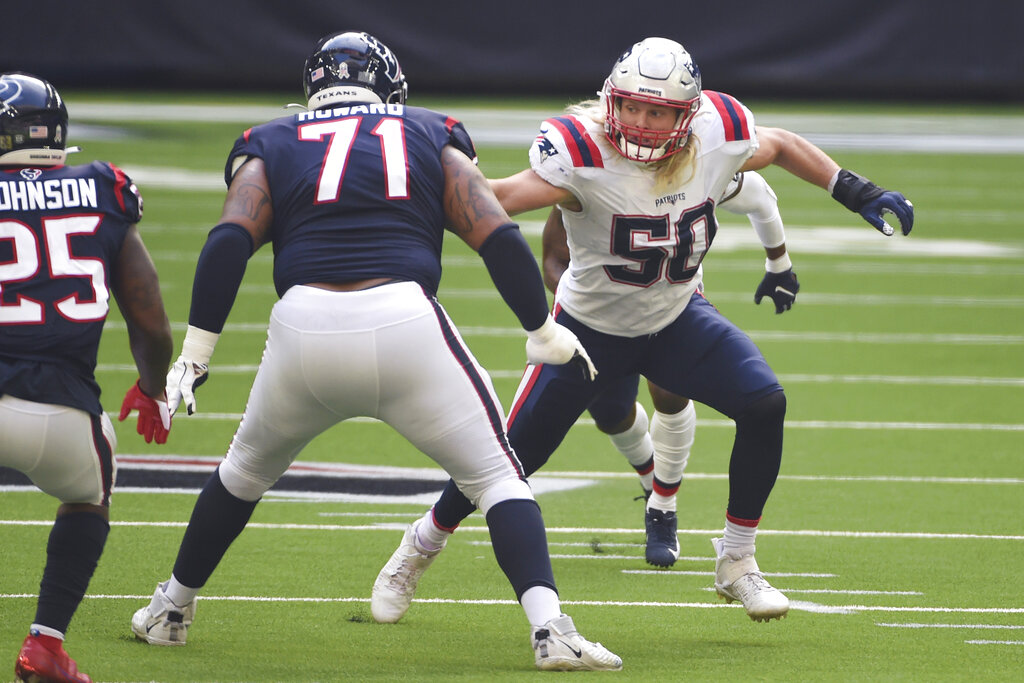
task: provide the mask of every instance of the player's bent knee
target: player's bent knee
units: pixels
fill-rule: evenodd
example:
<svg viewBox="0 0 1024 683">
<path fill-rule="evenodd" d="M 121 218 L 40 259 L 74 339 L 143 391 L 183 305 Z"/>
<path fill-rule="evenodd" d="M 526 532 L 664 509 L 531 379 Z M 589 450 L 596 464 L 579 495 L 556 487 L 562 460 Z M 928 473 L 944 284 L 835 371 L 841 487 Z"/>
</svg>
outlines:
<svg viewBox="0 0 1024 683">
<path fill-rule="evenodd" d="M 478 509 L 486 516 L 491 507 L 504 501 L 511 500 L 535 500 L 532 491 L 526 482 L 517 478 L 508 478 L 492 484 L 481 492 L 476 502 Z M 472 500 L 474 496 L 468 496 Z"/>
<path fill-rule="evenodd" d="M 219 467 L 219 475 L 224 488 L 232 495 L 244 501 L 254 502 L 260 499 L 273 483 L 260 481 L 248 475 L 240 470 L 231 459 L 222 462 Z"/>
<path fill-rule="evenodd" d="M 780 422 L 784 421 L 787 403 L 784 391 L 779 390 L 759 399 L 749 406 L 737 419 L 737 423 L 742 422 L 765 424 Z"/>
</svg>

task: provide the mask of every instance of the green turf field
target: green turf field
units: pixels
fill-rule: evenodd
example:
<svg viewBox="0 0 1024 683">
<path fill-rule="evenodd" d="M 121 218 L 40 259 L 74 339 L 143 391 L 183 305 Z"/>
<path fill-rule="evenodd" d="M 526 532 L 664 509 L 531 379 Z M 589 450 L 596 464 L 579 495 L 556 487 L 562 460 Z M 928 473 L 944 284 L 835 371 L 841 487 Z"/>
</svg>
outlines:
<svg viewBox="0 0 1024 683">
<path fill-rule="evenodd" d="M 763 625 L 719 601 L 712 588 L 712 538 L 723 526 L 732 423 L 699 405 L 697 438 L 679 501 L 681 559 L 671 570 L 655 571 L 643 562 L 643 508 L 634 474 L 589 420 L 580 422 L 535 481 L 564 606 L 587 638 L 599 640 L 624 659 L 621 681 L 1011 681 L 1024 675 L 1024 213 L 1024 109 L 750 103 L 761 124 L 786 126 L 813 138 L 842 164 L 914 200 L 917 224 L 910 238 L 883 236 L 820 191 L 775 168 L 763 172 L 777 193 L 801 290 L 794 310 L 776 317 L 769 302 L 752 305 L 765 256 L 744 218 L 722 212 L 720 233 L 704 265 L 708 298 L 757 341 L 786 388 L 789 403 L 783 471 L 764 515 L 757 549 L 760 566 L 793 603 L 788 618 Z M 67 649 L 96 681 L 517 680 L 535 676 L 527 623 L 491 553 L 483 519 L 471 516 L 424 578 L 412 609 L 398 625 L 375 625 L 368 609 L 370 586 L 409 522 L 426 510 L 432 498 L 268 495 L 203 592 L 187 648 L 156 648 L 133 640 L 128 620 L 169 573 L 196 494 L 124 490 L 114 493 L 110 539 L 87 596 L 70 628 Z M 159 269 L 166 304 L 179 344 L 185 329 L 196 257 L 223 201 L 222 163 L 237 134 L 295 96 L 212 97 L 68 93 L 72 142 L 85 148 L 73 161 L 110 160 L 137 180 L 146 201 L 141 233 Z M 255 254 L 191 417 L 178 416 L 166 446 L 146 445 L 129 422 L 118 425 L 119 456 L 221 456 L 240 418 L 262 349 L 266 319 L 274 300 L 270 249 Z M 509 406 L 524 362 L 524 336 L 492 287 L 480 259 L 455 238 L 448 241 L 439 296 Z M 6 680 L 32 617 L 55 501 L 35 491 L 0 492 L 0 680 Z M 478 144 L 481 168 L 490 176 L 508 175 L 527 166 L 526 149 L 541 118 L 561 110 L 562 101 L 489 102 L 416 100 L 461 116 Z M 436 468 L 382 423 L 358 421 L 331 429 L 299 456 L 302 462 L 346 464 L 378 482 L 377 466 L 408 468 L 407 479 L 436 477 Z M 135 377 L 123 325 L 115 310 L 108 322 L 97 370 L 106 410 L 114 413 Z M 524 230 L 539 256 L 540 214 L 521 217 Z"/>
</svg>

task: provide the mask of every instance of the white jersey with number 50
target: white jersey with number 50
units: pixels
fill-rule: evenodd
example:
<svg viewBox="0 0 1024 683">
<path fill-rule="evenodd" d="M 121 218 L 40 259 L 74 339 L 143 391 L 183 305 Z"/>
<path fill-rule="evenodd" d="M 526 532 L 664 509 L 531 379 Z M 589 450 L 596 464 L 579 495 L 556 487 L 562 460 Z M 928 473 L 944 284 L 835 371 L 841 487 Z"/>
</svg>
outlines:
<svg viewBox="0 0 1024 683">
<path fill-rule="evenodd" d="M 559 284 L 556 297 L 557 303 L 576 319 L 601 332 L 629 337 L 655 333 L 678 317 L 701 282 L 701 262 L 716 233 L 715 205 L 734 175 L 757 148 L 752 112 L 729 95 L 705 90 L 691 129 L 699 144 L 692 175 L 684 171 L 681 185 L 655 193 L 655 174 L 649 164 L 629 161 L 620 155 L 605 138 L 602 126 L 585 117 L 566 115 L 546 120 L 530 150 L 531 168 L 547 182 L 572 191 L 583 207 L 579 212 L 561 207 L 571 261 Z"/>
</svg>

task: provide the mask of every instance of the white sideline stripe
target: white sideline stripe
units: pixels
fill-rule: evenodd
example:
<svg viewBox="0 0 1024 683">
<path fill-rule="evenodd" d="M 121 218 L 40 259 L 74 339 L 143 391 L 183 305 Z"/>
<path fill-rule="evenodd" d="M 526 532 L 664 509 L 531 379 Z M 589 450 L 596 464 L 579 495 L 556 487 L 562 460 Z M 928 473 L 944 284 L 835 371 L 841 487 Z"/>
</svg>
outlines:
<svg viewBox="0 0 1024 683">
<path fill-rule="evenodd" d="M 647 575 L 678 576 L 712 576 L 716 573 L 712 571 L 680 570 L 667 569 L 655 570 L 641 569 L 643 570 L 628 570 L 620 570 L 624 574 Z M 807 572 L 803 573 L 783 572 L 761 572 L 765 576 L 791 578 L 837 578 L 838 575 L 831 573 L 811 573 Z M 562 559 L 571 558 L 580 558 L 586 556 L 574 555 L 562 556 Z M 638 560 L 640 556 L 626 556 L 618 559 L 627 559 Z"/>
<path fill-rule="evenodd" d="M 845 613 L 861 611 L 882 612 L 955 613 L 1004 614 L 1024 614 L 1024 608 L 967 608 L 945 607 L 899 607 L 852 605 L 829 606 L 791 600 L 791 609 L 825 613 Z M 655 607 L 708 609 L 731 608 L 743 608 L 740 604 L 689 602 L 565 600 L 560 604 L 573 606 L 620 607 Z M 260 596 L 213 596 L 203 595 L 201 601 L 295 603 L 368 603 L 371 599 L 364 597 L 282 597 Z M 509 599 L 462 599 L 428 598 L 412 600 L 419 604 L 490 605 L 518 605 L 517 601 Z M 150 600 L 152 595 L 133 595 L 87 594 L 84 599 Z M 38 599 L 37 594 L 0 594 L 0 599 Z M 1014 644 L 1018 641 L 976 641 Z"/>
<path fill-rule="evenodd" d="M 876 307 L 880 305 L 895 306 L 996 307 L 1019 308 L 1024 306 L 1024 297 L 953 296 L 949 295 L 919 296 L 884 294 L 807 293 L 798 295 L 798 303 L 809 305 L 832 305 L 854 306 L 858 305 Z M 458 299 L 500 301 L 501 297 L 497 289 L 465 289 L 445 288 L 440 291 L 439 296 L 443 300 Z M 714 303 L 721 302 L 752 302 L 753 296 L 749 291 L 729 291 L 716 290 L 706 292 L 708 299 Z M 271 285 L 245 285 L 239 290 L 249 294 L 264 293 L 270 294 L 276 292 Z"/>
<path fill-rule="evenodd" d="M 870 538 L 947 540 L 987 540 L 1024 541 L 1024 535 L 991 535 L 960 533 L 910 532 L 871 532 L 816 530 L 789 530 L 759 529 L 758 534 L 793 537 Z M 387 523 L 359 525 L 249 523 L 246 528 L 274 530 L 329 531 L 384 531 L 405 530 L 407 523 Z M 628 528 L 547 527 L 547 533 L 632 535 L 642 533 L 642 529 Z M 180 521 L 150 522 L 136 521 L 111 521 L 111 526 L 146 528 L 185 528 L 188 522 Z M 38 520 L 0 520 L 0 526 L 52 526 L 53 519 Z M 721 534 L 721 528 L 713 529 L 678 529 L 679 534 L 690 535 L 713 536 Z M 489 533 L 487 526 L 474 526 L 460 525 L 459 530 Z M 417 515 L 411 512 L 410 518 L 415 519 Z"/>
<path fill-rule="evenodd" d="M 869 383 L 874 384 L 971 386 L 999 386 L 1024 387 L 1024 377 L 937 376 L 852 375 L 814 374 L 778 374 L 779 379 L 784 383 L 830 383 L 853 384 Z M 239 364 L 235 365 L 216 365 L 214 369 L 219 374 L 240 374 L 255 373 L 259 366 L 255 364 Z M 97 364 L 97 371 L 137 373 L 137 367 L 132 364 Z M 516 370 L 487 370 L 493 379 L 518 379 L 522 377 L 523 369 Z"/>
<path fill-rule="evenodd" d="M 1011 641 L 989 640 L 965 640 L 965 644 L 990 645 L 1001 645 L 1024 646 L 1024 641 Z"/>
<path fill-rule="evenodd" d="M 786 429 L 848 429 L 861 431 L 880 430 L 913 430 L 934 431 L 943 430 L 966 431 L 998 431 L 1015 432 L 1024 431 L 1024 424 L 1020 423 L 1005 424 L 989 423 L 931 423 L 868 421 L 808 421 L 790 420 L 785 423 Z M 184 418 L 211 421 L 241 421 L 242 413 L 197 413 Z M 715 427 L 732 429 L 736 426 L 732 420 L 700 419 L 697 423 L 703 427 Z M 386 424 L 374 418 L 356 417 L 345 421 L 351 423 Z M 573 426 L 594 425 L 593 420 L 589 418 L 579 418 Z M 117 417 L 117 413 L 108 413 L 112 420 Z"/>
<path fill-rule="evenodd" d="M 896 628 L 912 628 L 910 629 L 925 628 L 958 629 L 983 629 L 1006 630 L 1017 630 L 1024 629 L 1024 625 L 975 624 L 937 624 L 915 623 L 886 623 L 876 622 L 876 626 Z"/>
<path fill-rule="evenodd" d="M 1024 344 L 1024 335 L 891 333 L 820 332 L 756 331 L 746 330 L 747 334 L 756 341 L 811 342 L 912 345 L 917 344 L 960 345 L 989 345 L 996 346 Z M 475 326 L 459 326 L 460 333 L 465 337 L 505 337 L 526 338 L 523 328 Z M 223 330 L 229 332 L 266 334 L 267 323 L 227 323 Z M 121 331 L 127 331 L 124 321 L 110 320 L 105 323 L 105 329 Z M 187 327 L 187 322 L 172 322 L 171 326 L 174 331 L 184 332 Z"/>
</svg>

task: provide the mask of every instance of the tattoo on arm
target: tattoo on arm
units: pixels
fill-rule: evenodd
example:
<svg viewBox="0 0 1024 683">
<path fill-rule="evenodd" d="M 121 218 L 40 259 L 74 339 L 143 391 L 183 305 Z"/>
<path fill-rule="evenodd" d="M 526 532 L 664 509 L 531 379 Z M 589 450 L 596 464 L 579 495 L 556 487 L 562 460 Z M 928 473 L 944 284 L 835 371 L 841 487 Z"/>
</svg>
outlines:
<svg viewBox="0 0 1024 683">
<path fill-rule="evenodd" d="M 446 212 L 452 224 L 451 228 L 456 234 L 463 235 L 470 233 L 478 223 L 490 219 L 500 222 L 508 221 L 506 213 L 494 196 L 489 184 L 477 167 L 466 159 L 459 159 L 446 153 L 442 158 L 448 178 L 449 188 L 446 198 Z"/>
<path fill-rule="evenodd" d="M 262 188 L 254 184 L 246 182 L 242 184 L 234 194 L 231 208 L 254 221 L 258 220 L 261 214 L 270 204 L 270 197 Z"/>
</svg>

